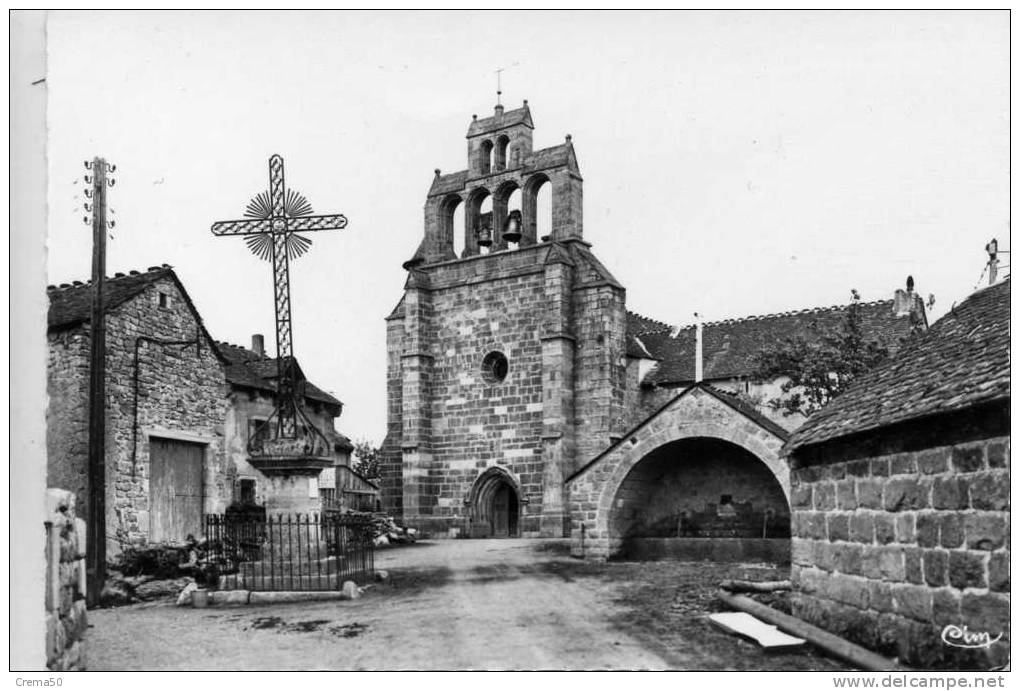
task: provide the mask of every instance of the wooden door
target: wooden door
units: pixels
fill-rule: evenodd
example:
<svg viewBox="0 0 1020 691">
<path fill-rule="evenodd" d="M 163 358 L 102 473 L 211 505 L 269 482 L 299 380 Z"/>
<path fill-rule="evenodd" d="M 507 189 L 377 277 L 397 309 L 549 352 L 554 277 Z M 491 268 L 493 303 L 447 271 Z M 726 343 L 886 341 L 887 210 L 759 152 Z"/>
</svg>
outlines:
<svg viewBox="0 0 1020 691">
<path fill-rule="evenodd" d="M 492 537 L 509 537 L 509 518 L 510 498 L 511 488 L 504 483 L 495 491 L 492 502 Z"/>
<path fill-rule="evenodd" d="M 182 542 L 189 534 L 200 539 L 202 534 L 203 472 L 204 445 L 168 439 L 150 438 L 150 540 L 158 542 Z"/>
</svg>

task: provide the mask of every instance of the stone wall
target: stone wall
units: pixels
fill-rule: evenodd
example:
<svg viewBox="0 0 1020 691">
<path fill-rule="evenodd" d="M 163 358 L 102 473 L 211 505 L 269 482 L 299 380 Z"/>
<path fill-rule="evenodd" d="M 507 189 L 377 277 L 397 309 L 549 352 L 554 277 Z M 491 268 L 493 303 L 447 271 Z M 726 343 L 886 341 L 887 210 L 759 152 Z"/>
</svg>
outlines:
<svg viewBox="0 0 1020 691">
<path fill-rule="evenodd" d="M 168 277 L 155 282 L 142 293 L 107 314 L 106 453 L 108 554 L 115 554 L 123 545 L 144 542 L 149 536 L 149 437 L 184 438 L 207 445 L 204 460 L 204 511 L 221 512 L 231 499 L 234 471 L 224 452 L 224 425 L 227 389 L 223 367 L 174 281 Z M 48 374 L 49 407 L 47 417 L 48 483 L 62 484 L 75 493 L 79 513 L 87 516 L 87 415 L 88 360 L 90 327 L 88 323 L 49 334 L 50 362 Z M 135 425 L 135 350 L 137 338 L 142 337 L 178 341 L 198 339 L 198 344 L 171 346 L 142 342 L 138 349 L 138 411 Z M 160 294 L 167 296 L 161 307 Z"/>
<path fill-rule="evenodd" d="M 49 333 L 47 379 L 47 485 L 64 488 L 75 495 L 79 514 L 87 517 L 88 459 L 88 399 L 90 347 L 88 329 L 77 329 Z"/>
<path fill-rule="evenodd" d="M 85 552 L 86 546 L 86 523 L 76 516 L 74 492 L 50 488 L 46 494 L 46 567 L 45 600 L 46 624 L 46 668 L 55 671 L 72 671 L 86 669 L 85 638 L 87 629 Z"/>
<path fill-rule="evenodd" d="M 883 455 L 853 445 L 832 453 L 825 464 L 800 468 L 792 472 L 794 615 L 917 667 L 987 668 L 1007 661 L 1009 633 L 1009 438 L 1001 436 Z M 962 649 L 942 642 L 965 627 L 972 634 L 1002 635 L 1002 641 L 988 648 Z"/>
</svg>

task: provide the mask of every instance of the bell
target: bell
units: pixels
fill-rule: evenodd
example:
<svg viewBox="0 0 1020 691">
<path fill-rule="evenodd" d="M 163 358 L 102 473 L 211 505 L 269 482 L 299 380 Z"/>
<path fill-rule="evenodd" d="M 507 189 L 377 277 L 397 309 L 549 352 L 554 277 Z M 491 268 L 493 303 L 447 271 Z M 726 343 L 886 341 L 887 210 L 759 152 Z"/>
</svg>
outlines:
<svg viewBox="0 0 1020 691">
<path fill-rule="evenodd" d="M 475 231 L 475 235 L 477 239 L 477 244 L 482 247 L 488 247 L 493 244 L 491 227 L 487 226 L 476 226 Z"/>
<path fill-rule="evenodd" d="M 519 243 L 522 237 L 521 230 L 521 212 L 518 210 L 511 211 L 504 226 L 502 237 L 505 241 L 512 243 Z"/>
</svg>

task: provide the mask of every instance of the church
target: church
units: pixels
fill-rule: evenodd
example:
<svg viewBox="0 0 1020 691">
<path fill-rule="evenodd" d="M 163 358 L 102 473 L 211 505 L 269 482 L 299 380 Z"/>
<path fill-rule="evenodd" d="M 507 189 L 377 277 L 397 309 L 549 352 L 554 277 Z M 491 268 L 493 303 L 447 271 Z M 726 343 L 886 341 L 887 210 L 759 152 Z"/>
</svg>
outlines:
<svg viewBox="0 0 1020 691">
<path fill-rule="evenodd" d="M 550 147 L 535 148 L 533 118 L 526 100 L 517 110 L 497 105 L 492 116 L 472 119 L 467 132 L 467 169 L 451 173 L 436 171 L 424 205 L 424 235 L 409 261 L 403 295 L 387 319 L 387 435 L 379 456 L 383 509 L 434 537 L 571 537 L 574 555 L 597 558 L 696 549 L 730 550 L 734 558 L 767 558 L 789 547 L 789 470 L 778 452 L 798 420 L 785 419 L 759 404 L 778 384 L 751 382 L 752 356 L 765 343 L 843 320 L 845 305 L 678 328 L 628 311 L 625 289 L 596 256 L 583 234 L 583 181 L 571 136 Z M 922 303 L 911 291 L 898 299 L 859 303 L 866 336 L 894 349 L 901 339 L 926 325 Z M 539 193 L 552 192 L 548 233 L 539 234 Z"/>
</svg>

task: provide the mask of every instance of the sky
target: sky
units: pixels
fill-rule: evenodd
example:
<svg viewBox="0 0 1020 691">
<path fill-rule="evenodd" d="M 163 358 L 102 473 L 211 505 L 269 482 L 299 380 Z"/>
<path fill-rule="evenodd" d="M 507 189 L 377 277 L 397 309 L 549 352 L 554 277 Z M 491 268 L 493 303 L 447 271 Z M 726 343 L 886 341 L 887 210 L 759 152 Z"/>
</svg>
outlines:
<svg viewBox="0 0 1020 691">
<path fill-rule="evenodd" d="M 708 321 L 846 303 L 855 288 L 864 300 L 887 299 L 911 274 L 921 295 L 935 294 L 932 320 L 974 291 L 987 258 L 983 246 L 993 237 L 1009 249 L 1009 73 L 1008 12 L 513 12 L 272 12 L 52 12 L 48 22 L 48 283 L 88 279 L 92 234 L 82 222 L 83 161 L 99 154 L 118 166 L 109 202 L 116 224 L 108 241 L 108 273 L 168 263 L 174 266 L 214 338 L 247 346 L 254 332 L 274 343 L 271 269 L 237 239 L 211 236 L 211 222 L 240 218 L 249 199 L 267 187 L 269 155 L 285 157 L 287 185 L 306 196 L 317 213 L 344 213 L 350 225 L 341 231 L 308 234 L 312 250 L 291 264 L 294 350 L 308 378 L 346 403 L 337 427 L 350 437 L 380 442 L 385 434 L 385 317 L 399 300 L 407 273 L 401 268 L 423 236 L 423 205 L 436 168 L 450 173 L 467 167 L 465 137 L 472 115 L 490 116 L 496 101 L 496 70 L 502 68 L 503 102 L 508 109 L 530 101 L 536 149 L 559 144 L 571 133 L 584 181 L 584 238 L 627 291 L 627 308 L 672 324 L 691 324 L 697 311 Z"/>
</svg>

